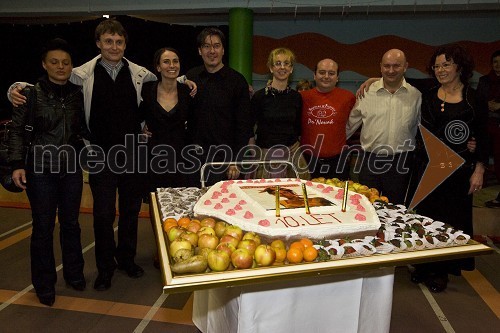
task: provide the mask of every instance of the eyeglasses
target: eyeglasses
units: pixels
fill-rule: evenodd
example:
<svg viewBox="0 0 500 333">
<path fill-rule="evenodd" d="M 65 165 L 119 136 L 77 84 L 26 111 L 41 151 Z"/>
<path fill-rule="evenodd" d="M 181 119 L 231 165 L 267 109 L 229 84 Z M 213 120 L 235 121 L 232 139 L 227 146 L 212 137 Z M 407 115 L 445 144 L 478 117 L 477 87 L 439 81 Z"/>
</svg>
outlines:
<svg viewBox="0 0 500 333">
<path fill-rule="evenodd" d="M 282 61 L 278 61 L 273 64 L 276 67 L 290 67 L 292 66 L 291 62 L 287 61 L 281 62 Z"/>
<path fill-rule="evenodd" d="M 455 63 L 451 62 L 446 62 L 440 65 L 435 65 L 431 66 L 431 68 L 432 70 L 437 71 L 441 69 L 446 70 L 450 70 L 453 64 Z"/>
</svg>

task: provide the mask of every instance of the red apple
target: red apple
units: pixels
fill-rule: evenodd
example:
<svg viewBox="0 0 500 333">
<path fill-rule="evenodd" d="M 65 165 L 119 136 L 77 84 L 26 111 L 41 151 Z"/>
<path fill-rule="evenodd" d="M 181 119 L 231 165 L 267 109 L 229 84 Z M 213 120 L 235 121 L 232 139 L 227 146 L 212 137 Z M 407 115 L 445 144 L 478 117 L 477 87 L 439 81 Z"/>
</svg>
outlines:
<svg viewBox="0 0 500 333">
<path fill-rule="evenodd" d="M 239 241 L 242 239 L 243 233 L 242 229 L 240 227 L 233 225 L 228 225 L 225 230 L 224 235 L 230 235 L 234 237 Z"/>
<path fill-rule="evenodd" d="M 246 269 L 252 267 L 254 261 L 253 258 L 252 254 L 250 254 L 248 250 L 243 248 L 241 248 L 234 251 L 231 256 L 231 261 L 233 265 L 236 269 Z"/>
<path fill-rule="evenodd" d="M 253 256 L 257 247 L 258 246 L 254 240 L 249 239 L 245 239 L 241 241 L 238 244 L 237 248 L 239 249 L 243 248 L 247 250 Z"/>
<path fill-rule="evenodd" d="M 266 245 L 262 244 L 257 247 L 255 251 L 254 256 L 256 263 L 260 266 L 269 266 L 273 264 L 275 260 L 276 256 L 275 250 L 269 245 Z"/>
<path fill-rule="evenodd" d="M 199 236 L 198 241 L 198 247 L 202 248 L 206 248 L 215 249 L 219 243 L 219 239 L 214 235 L 208 234 L 203 234 Z"/>
<path fill-rule="evenodd" d="M 227 269 L 230 263 L 230 258 L 226 251 L 218 250 L 214 250 L 209 253 L 207 258 L 208 264 L 208 265 L 212 271 L 223 271 Z"/>
<path fill-rule="evenodd" d="M 167 235 L 170 242 L 171 242 L 179 237 L 179 236 L 186 230 L 180 227 L 173 227 L 171 228 L 170 228 Z"/>
<path fill-rule="evenodd" d="M 220 239 L 220 243 L 230 243 L 236 247 L 237 248 L 239 241 L 239 240 L 234 237 L 230 235 L 223 235 Z"/>
<path fill-rule="evenodd" d="M 257 246 L 261 244 L 261 240 L 260 236 L 253 232 L 248 232 L 243 235 L 242 240 L 247 240 L 245 239 L 253 240 L 256 244 Z"/>
<path fill-rule="evenodd" d="M 229 256 L 236 250 L 236 248 L 233 244 L 229 243 L 222 243 L 220 241 L 216 248 L 218 250 L 222 250 L 227 252 Z"/>
<path fill-rule="evenodd" d="M 200 224 L 201 224 L 202 227 L 209 227 L 214 228 L 216 223 L 215 219 L 211 217 L 207 217 L 203 219 L 202 219 Z"/>
<path fill-rule="evenodd" d="M 205 227 L 201 227 L 197 233 L 200 237 L 203 234 L 210 234 L 215 236 L 216 234 L 214 229 L 210 227 L 206 227 L 205 225 Z"/>
<path fill-rule="evenodd" d="M 189 231 L 196 233 L 198 232 L 201 227 L 201 223 L 196 220 L 192 220 L 188 225 L 186 229 Z"/>
<path fill-rule="evenodd" d="M 181 239 L 183 239 L 187 240 L 195 247 L 197 246 L 199 237 L 196 233 L 188 231 L 184 231 L 179 237 Z"/>
<path fill-rule="evenodd" d="M 190 242 L 186 240 L 179 239 L 175 239 L 177 240 L 174 240 L 170 243 L 169 252 L 172 257 L 174 257 L 176 252 L 181 249 L 185 249 L 192 250 L 192 246 Z"/>
<path fill-rule="evenodd" d="M 216 233 L 216 236 L 220 238 L 224 235 L 225 230 L 228 224 L 226 222 L 222 221 L 217 221 L 215 225 L 214 229 Z"/>
</svg>

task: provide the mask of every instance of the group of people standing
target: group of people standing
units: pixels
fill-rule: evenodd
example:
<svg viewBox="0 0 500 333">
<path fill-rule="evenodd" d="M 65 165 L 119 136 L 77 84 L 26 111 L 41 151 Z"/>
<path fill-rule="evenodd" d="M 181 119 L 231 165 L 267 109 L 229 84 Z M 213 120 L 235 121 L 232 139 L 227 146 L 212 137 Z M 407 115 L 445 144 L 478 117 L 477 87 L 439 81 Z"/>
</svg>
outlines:
<svg viewBox="0 0 500 333">
<path fill-rule="evenodd" d="M 450 147 L 467 160 L 467 166 L 452 181 L 441 184 L 437 191 L 449 191 L 448 186 L 454 186 L 454 200 L 464 200 L 460 206 L 446 201 L 449 196 L 440 196 L 440 204 L 457 207 L 453 219 L 430 208 L 428 214 L 469 232 L 472 221 L 471 192 L 482 187 L 482 176 L 487 157 L 485 150 L 485 109 L 468 84 L 472 71 L 472 62 L 466 51 L 457 45 L 448 45 L 436 50 L 429 67 L 438 84 L 436 88 L 423 94 L 406 82 L 404 76 L 408 63 L 402 50 L 391 49 L 384 54 L 380 65 L 382 77 L 369 87 L 364 98 L 358 100 L 351 92 L 337 87 L 339 65 L 332 59 L 321 59 L 314 70 L 315 87 L 298 92 L 289 87 L 295 59 L 293 52 L 286 48 L 278 48 L 270 52 L 267 64 L 272 78 L 266 87 L 257 91 L 250 100 L 249 85 L 240 73 L 223 64 L 225 36 L 218 28 L 206 28 L 198 35 L 197 46 L 204 65 L 189 70 L 185 76 L 179 76 L 181 60 L 178 50 L 166 47 L 155 52 L 153 63 L 155 74 L 123 57 L 129 37 L 122 25 L 114 19 L 106 19 L 96 27 L 95 40 L 101 54 L 79 67 L 73 68 L 70 48 L 64 40 L 51 40 L 42 56 L 42 64 L 47 74 L 34 85 L 18 84 L 10 92 L 14 105 L 10 159 L 13 169 L 12 178 L 16 185 L 26 190 L 32 207 L 31 270 L 33 284 L 40 302 L 50 306 L 55 302 L 56 271 L 52 245 L 56 212 L 59 217 L 64 279 L 74 290 L 86 289 L 78 217 L 82 186 L 81 164 L 72 172 L 67 168 L 69 160 L 76 161 L 83 147 L 82 140 L 87 140 L 87 158 L 89 165 L 102 164 L 98 171 L 90 173 L 89 180 L 93 198 L 95 249 L 98 274 L 93 286 L 97 290 L 109 290 L 115 269 L 120 269 L 133 278 L 141 277 L 145 271 L 134 262 L 137 245 L 137 225 L 143 194 L 158 187 L 200 186 L 199 170 L 204 161 L 224 162 L 245 160 L 247 147 L 257 147 L 260 153 L 249 158 L 267 159 L 273 156 L 289 160 L 299 169 L 301 178 L 319 177 L 348 179 L 349 175 L 346 154 L 346 140 L 361 124 L 361 152 L 366 155 L 360 175 L 361 182 L 380 189 L 396 203 L 402 203 L 408 186 L 414 145 L 418 147 L 417 126 L 420 122 L 446 143 L 445 124 L 457 118 L 469 125 L 475 140 L 472 149 L 463 143 Z M 236 165 L 211 165 L 201 181 L 209 185 L 221 180 L 243 177 Z M 73 147 L 59 159 L 39 160 L 34 146 Z M 25 160 L 26 143 L 24 137 L 27 109 L 31 107 L 35 117 L 34 138 Z M 144 146 L 148 154 L 147 182 L 136 157 Z M 424 273 L 421 277 L 437 292 L 447 287 L 436 282 L 436 274 Z M 380 156 L 386 162 L 388 154 L 394 157 L 387 170 L 380 171 L 376 164 Z M 118 243 L 114 237 L 113 224 L 115 219 L 118 192 Z M 118 155 L 114 148 L 125 144 L 129 138 L 134 144 Z M 132 172 L 115 172 L 114 166 L 132 165 Z M 35 172 L 36 163 L 43 163 L 42 172 Z M 403 167 L 396 162 L 403 159 Z"/>
</svg>

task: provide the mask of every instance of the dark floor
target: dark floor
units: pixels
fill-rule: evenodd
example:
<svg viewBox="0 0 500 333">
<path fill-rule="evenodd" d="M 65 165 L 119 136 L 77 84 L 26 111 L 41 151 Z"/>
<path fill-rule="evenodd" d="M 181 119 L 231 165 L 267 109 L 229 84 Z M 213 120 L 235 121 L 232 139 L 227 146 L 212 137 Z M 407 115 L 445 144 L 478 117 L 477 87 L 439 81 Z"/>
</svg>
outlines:
<svg viewBox="0 0 500 333">
<path fill-rule="evenodd" d="M 88 286 L 84 292 L 74 291 L 65 285 L 60 271 L 56 291 L 57 295 L 55 305 L 51 308 L 39 304 L 31 286 L 29 268 L 29 242 L 31 230 L 29 209 L 0 208 L 0 303 L 0 332 L 186 332 L 193 333 L 198 331 L 191 321 L 192 299 L 191 294 L 180 294 L 162 295 L 161 273 L 152 266 L 152 255 L 155 247 L 153 233 L 148 219 L 141 219 L 139 227 L 139 243 L 136 262 L 145 269 L 145 275 L 139 279 L 132 279 L 119 271 L 115 272 L 111 289 L 102 293 L 91 288 L 96 275 L 93 241 L 92 218 L 89 214 L 81 214 L 82 244 L 84 248 L 85 270 Z M 395 277 L 391 332 L 500 332 L 500 251 L 496 247 L 496 253 L 477 258 L 477 270 L 461 277 L 452 277 L 448 289 L 440 294 L 430 294 L 425 287 L 412 284 L 409 280 L 406 266 L 397 268 Z M 60 248 L 55 245 L 56 262 L 60 263 Z"/>
</svg>

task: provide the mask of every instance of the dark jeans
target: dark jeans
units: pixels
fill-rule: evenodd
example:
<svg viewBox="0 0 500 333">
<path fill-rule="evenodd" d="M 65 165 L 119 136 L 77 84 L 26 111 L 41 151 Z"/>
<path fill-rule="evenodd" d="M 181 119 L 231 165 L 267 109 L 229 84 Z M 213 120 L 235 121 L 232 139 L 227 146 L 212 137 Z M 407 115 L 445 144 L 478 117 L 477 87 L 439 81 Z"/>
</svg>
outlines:
<svg viewBox="0 0 500 333">
<path fill-rule="evenodd" d="M 361 152 L 358 159 L 362 158 L 362 166 L 359 175 L 359 182 L 364 185 L 378 189 L 382 195 L 387 196 L 390 202 L 396 204 L 404 204 L 405 199 L 408 189 L 411 171 L 410 168 L 412 165 L 413 153 L 411 152 L 385 156 L 378 156 L 374 154 L 366 152 Z"/>
<path fill-rule="evenodd" d="M 137 240 L 138 215 L 141 207 L 145 176 L 137 173 L 125 173 L 119 174 L 111 172 L 106 166 L 105 169 L 98 173 L 89 175 L 89 181 L 94 201 L 93 208 L 96 264 L 99 272 L 112 273 L 116 267 L 115 257 L 118 264 L 126 266 L 133 263 L 136 252 Z M 116 196 L 118 190 L 118 208 L 119 212 L 118 227 L 118 246 L 115 242 L 113 226 L 115 220 L 116 210 Z"/>
<path fill-rule="evenodd" d="M 341 180 L 348 180 L 350 176 L 349 175 L 350 167 L 348 158 L 345 162 L 340 160 L 341 154 L 332 157 L 326 158 L 320 158 L 310 155 L 304 154 L 304 158 L 305 158 L 308 164 L 310 173 L 312 178 L 324 177 L 328 179 L 331 178 L 337 178 Z M 341 162 L 339 166 L 339 161 Z"/>
<path fill-rule="evenodd" d="M 32 211 L 33 226 L 30 246 L 32 283 L 38 295 L 55 294 L 54 286 L 57 280 L 53 247 L 53 232 L 55 224 L 56 213 L 57 211 L 60 228 L 60 243 L 62 252 L 63 272 L 64 280 L 73 281 L 84 279 L 83 272 L 84 262 L 80 237 L 81 231 L 78 219 L 81 200 L 83 183 L 82 173 L 80 169 L 75 173 L 53 173 L 35 174 L 31 172 L 27 172 L 27 193 Z"/>
</svg>

